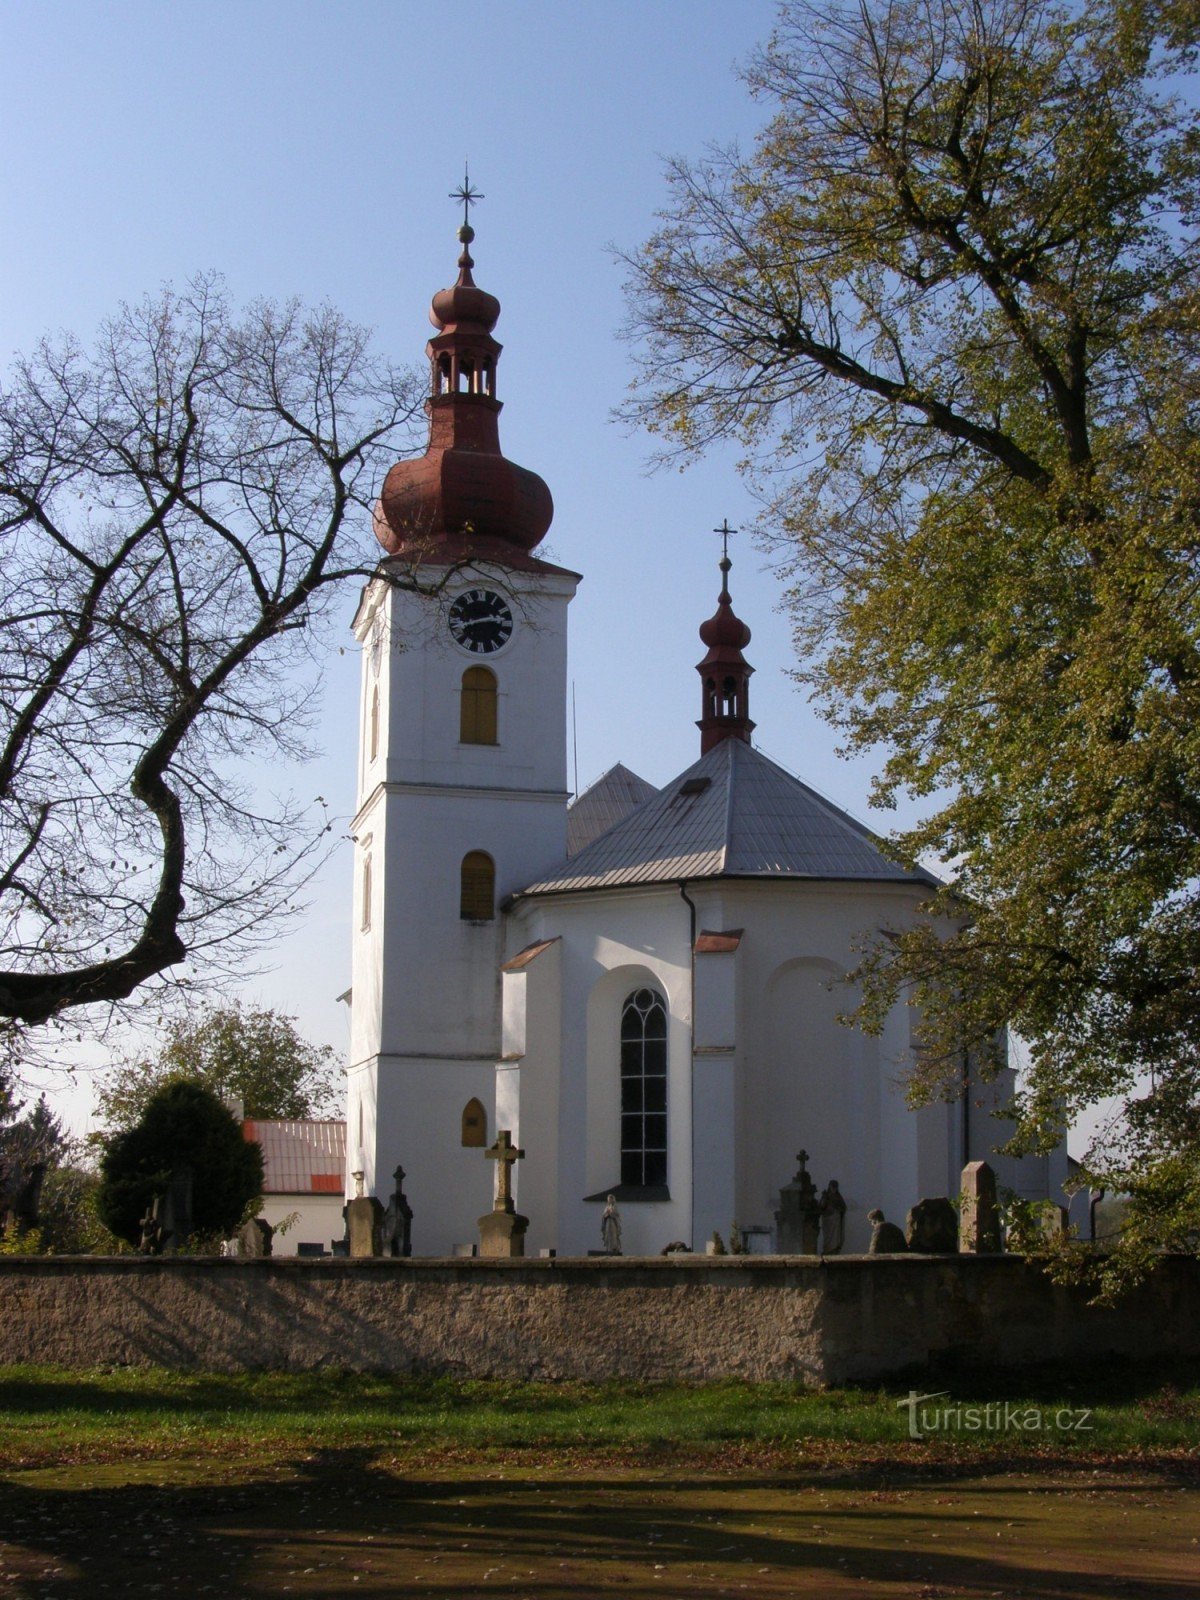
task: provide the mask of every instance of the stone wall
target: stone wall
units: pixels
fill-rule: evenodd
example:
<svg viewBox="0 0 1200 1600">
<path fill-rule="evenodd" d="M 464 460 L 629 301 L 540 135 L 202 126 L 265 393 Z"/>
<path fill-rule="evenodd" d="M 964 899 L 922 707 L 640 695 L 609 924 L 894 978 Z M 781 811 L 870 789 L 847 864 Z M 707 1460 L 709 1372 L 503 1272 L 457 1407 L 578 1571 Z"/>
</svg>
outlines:
<svg viewBox="0 0 1200 1600">
<path fill-rule="evenodd" d="M 1200 1357 L 1200 1262 L 1170 1257 L 1151 1281 L 1115 1311 L 1092 1308 L 1078 1291 L 1059 1288 L 1016 1257 L 900 1257 L 460 1260 L 37 1258 L 0 1256 L 0 1363 L 36 1361 L 74 1366 L 121 1364 L 221 1370 L 333 1368 L 524 1379 L 706 1380 L 727 1377 L 834 1384 L 931 1364 L 991 1371 L 1050 1360 Z"/>
</svg>

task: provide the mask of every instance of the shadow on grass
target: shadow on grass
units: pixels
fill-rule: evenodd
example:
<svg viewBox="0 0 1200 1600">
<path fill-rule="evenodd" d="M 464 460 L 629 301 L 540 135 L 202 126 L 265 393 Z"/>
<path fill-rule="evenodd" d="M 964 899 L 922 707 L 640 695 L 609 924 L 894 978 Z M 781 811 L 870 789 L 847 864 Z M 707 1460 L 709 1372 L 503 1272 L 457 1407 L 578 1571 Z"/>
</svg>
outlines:
<svg viewBox="0 0 1200 1600">
<path fill-rule="evenodd" d="M 603 1471 L 584 1477 L 552 1470 L 516 1481 L 479 1470 L 405 1476 L 368 1448 L 330 1448 L 275 1466 L 269 1479 L 212 1459 L 185 1474 L 163 1467 L 79 1468 L 10 1476 L 0 1492 L 0 1576 L 17 1584 L 11 1592 L 44 1600 L 89 1600 L 97 1594 L 148 1594 L 185 1586 L 190 1595 L 276 1593 L 288 1587 L 315 1600 L 360 1593 L 466 1595 L 501 1589 L 546 1600 L 616 1589 L 623 1595 L 687 1596 L 752 1583 L 753 1593 L 812 1596 L 843 1592 L 845 1580 L 869 1585 L 872 1596 L 923 1592 L 1035 1594 L 1047 1600 L 1189 1600 L 1196 1592 L 1187 1537 L 1178 1536 L 1178 1572 L 1170 1558 L 1175 1524 L 1196 1511 L 1197 1492 L 1116 1480 L 1065 1489 L 1054 1470 L 1043 1474 L 1035 1495 L 1028 1480 L 894 1491 L 869 1474 L 832 1486 L 818 1476 L 664 1477 Z M 1138 1570 L 1138 1540 L 1156 1548 L 1158 1570 Z M 1103 1536 L 1120 1503 L 1122 1545 L 1118 1551 Z"/>
</svg>

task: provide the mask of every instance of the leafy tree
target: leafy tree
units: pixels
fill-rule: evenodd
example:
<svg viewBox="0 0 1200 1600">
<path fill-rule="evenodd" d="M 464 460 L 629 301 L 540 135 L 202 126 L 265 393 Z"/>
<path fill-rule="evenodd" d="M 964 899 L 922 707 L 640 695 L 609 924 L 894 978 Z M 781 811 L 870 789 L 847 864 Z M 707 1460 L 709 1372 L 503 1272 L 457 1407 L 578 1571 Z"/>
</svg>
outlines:
<svg viewBox="0 0 1200 1600">
<path fill-rule="evenodd" d="M 329 1115 L 339 1106 L 341 1097 L 341 1064 L 333 1048 L 309 1043 L 297 1031 L 294 1019 L 273 1010 L 248 1008 L 237 1004 L 208 1007 L 197 1015 L 173 1023 L 157 1056 L 124 1061 L 99 1085 L 98 1108 L 106 1125 L 117 1130 L 130 1127 L 142 1116 L 152 1094 L 167 1081 L 190 1081 L 202 1083 L 224 1101 L 240 1100 L 248 1117 L 293 1119 Z"/>
<path fill-rule="evenodd" d="M 141 1221 L 155 1195 L 164 1192 L 172 1172 L 185 1164 L 193 1171 L 193 1221 L 196 1234 L 213 1237 L 231 1234 L 262 1190 L 263 1168 L 260 1146 L 245 1140 L 239 1123 L 210 1088 L 195 1082 L 175 1081 L 164 1084 L 150 1098 L 141 1119 L 132 1127 L 111 1137 L 101 1158 L 97 1211 L 102 1223 L 119 1237 L 135 1245 L 141 1236 Z"/>
<path fill-rule="evenodd" d="M 964 1047 L 983 1049 L 1009 1023 L 1028 1041 L 1032 1061 L 1015 1108 L 1018 1149 L 1044 1145 L 1082 1108 L 1113 1093 L 1128 1105 L 1117 1138 L 1090 1152 L 1093 1170 L 1134 1194 L 1148 1241 L 1185 1245 L 1200 1221 L 1200 570 L 1200 290 L 1195 225 L 1200 213 L 1200 122 L 1172 93 L 1195 64 L 1195 5 L 1118 0 L 1068 7 L 1035 0 L 872 0 L 827 6 L 792 2 L 745 77 L 774 112 L 751 154 L 728 150 L 670 168 L 671 208 L 632 265 L 632 323 L 644 360 L 630 415 L 657 430 L 668 453 L 699 454 L 713 439 L 739 440 L 787 571 L 803 673 L 851 748 L 890 747 L 875 801 L 887 805 L 901 789 L 930 802 L 930 815 L 898 844 L 953 864 L 955 882 L 919 924 L 867 950 L 865 1022 L 874 1026 L 901 995 L 923 1007 L 923 1048 L 914 1093 L 953 1094 Z"/>
<path fill-rule="evenodd" d="M 308 628 L 325 615 L 339 581 L 375 570 L 370 508 L 377 483 L 420 412 L 424 386 L 372 358 L 366 334 L 327 307 L 231 305 L 218 279 L 207 277 L 121 310 L 104 324 L 92 355 L 73 340 L 45 341 L 0 391 L 0 1010 L 14 1033 L 82 1007 L 119 1004 L 188 957 L 244 974 L 246 954 L 290 906 L 315 842 L 329 829 L 323 810 L 265 797 L 241 771 L 244 758 L 303 755 L 314 660 Z M 416 588 L 414 575 L 395 570 L 390 581 Z"/>
</svg>

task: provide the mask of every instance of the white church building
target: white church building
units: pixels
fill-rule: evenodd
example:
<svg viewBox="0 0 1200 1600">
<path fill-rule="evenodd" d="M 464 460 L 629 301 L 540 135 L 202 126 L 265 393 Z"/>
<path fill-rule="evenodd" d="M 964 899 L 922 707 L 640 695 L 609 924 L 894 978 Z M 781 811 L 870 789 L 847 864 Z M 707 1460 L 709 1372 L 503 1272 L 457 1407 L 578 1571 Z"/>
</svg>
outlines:
<svg viewBox="0 0 1200 1600">
<path fill-rule="evenodd" d="M 617 1195 L 626 1255 L 655 1254 L 676 1240 L 696 1249 L 736 1221 L 755 1249 L 771 1249 L 780 1189 L 792 1180 L 802 1146 L 819 1188 L 835 1177 L 847 1202 L 846 1251 L 865 1250 L 874 1206 L 899 1223 L 918 1198 L 956 1194 L 965 1161 L 989 1158 L 1003 1183 L 1030 1197 L 1060 1196 L 1066 1152 L 1017 1162 L 993 1155 L 1004 1129 L 990 1113 L 1012 1087 L 1006 1076 L 951 1103 L 910 1110 L 902 1089 L 917 1018 L 899 1006 L 876 1038 L 838 1022 L 854 1001 L 844 981 L 862 936 L 906 924 L 936 881 L 889 859 L 870 832 L 753 747 L 747 627 L 733 613 L 726 556 L 716 612 L 701 628 L 699 759 L 659 790 L 619 766 L 567 805 L 567 622 L 579 575 L 534 555 L 554 513 L 546 484 L 502 456 L 498 433 L 496 298 L 475 286 L 466 225 L 457 283 L 433 297 L 428 453 L 392 467 L 382 488 L 375 531 L 387 554 L 355 617 L 362 665 L 347 1134 L 348 1167 L 364 1171 L 366 1191 L 387 1198 L 395 1166 L 404 1166 L 416 1255 L 448 1255 L 478 1239 L 477 1219 L 491 1208 L 495 1167 L 483 1151 L 503 1128 L 525 1152 L 513 1175 L 517 1209 L 530 1219 L 525 1249 L 577 1256 L 598 1248 L 605 1197 Z M 414 570 L 443 592 L 433 599 L 385 580 Z"/>
</svg>

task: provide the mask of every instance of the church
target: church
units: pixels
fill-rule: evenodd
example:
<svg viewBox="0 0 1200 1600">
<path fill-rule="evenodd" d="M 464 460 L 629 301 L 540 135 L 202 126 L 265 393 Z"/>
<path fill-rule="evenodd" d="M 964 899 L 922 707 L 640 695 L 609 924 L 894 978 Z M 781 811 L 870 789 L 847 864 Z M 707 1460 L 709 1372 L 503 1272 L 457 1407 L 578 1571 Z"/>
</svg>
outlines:
<svg viewBox="0 0 1200 1600">
<path fill-rule="evenodd" d="M 819 1188 L 835 1177 L 846 1200 L 845 1250 L 866 1249 L 873 1207 L 899 1223 L 918 1198 L 957 1194 L 966 1160 L 990 1159 L 1001 1183 L 1033 1199 L 1060 1195 L 1066 1152 L 1016 1161 L 994 1155 L 1005 1126 L 991 1114 L 1011 1090 L 1012 1070 L 950 1102 L 910 1110 L 902 1086 L 919 1019 L 899 1006 L 877 1038 L 838 1021 L 855 1003 L 845 980 L 861 938 L 909 922 L 938 880 L 892 861 L 867 829 L 754 748 L 748 627 L 735 612 L 726 552 L 713 615 L 699 625 L 697 760 L 660 789 L 618 765 L 570 805 L 567 784 L 567 623 L 580 575 L 537 557 L 554 510 L 546 483 L 501 453 L 496 298 L 474 284 L 471 227 L 463 223 L 457 281 L 432 298 L 428 451 L 389 470 L 376 507 L 375 532 L 385 554 L 354 618 L 362 655 L 347 1124 L 348 1167 L 385 1198 L 396 1166 L 404 1167 L 416 1255 L 445 1256 L 468 1251 L 492 1202 L 495 1165 L 484 1152 L 503 1129 L 524 1152 L 512 1179 L 517 1209 L 530 1219 L 524 1251 L 576 1256 L 599 1249 L 606 1198 L 617 1197 L 626 1255 L 653 1255 L 677 1241 L 697 1250 L 736 1223 L 751 1250 L 773 1250 L 780 1189 L 792 1181 L 802 1147 Z M 418 576 L 430 594 L 386 582 L 387 571 Z"/>
</svg>

